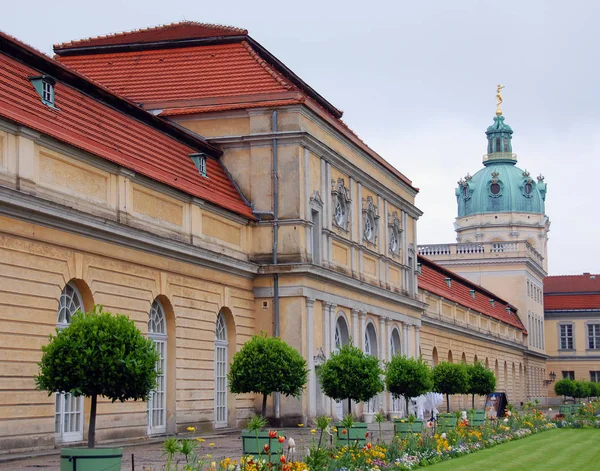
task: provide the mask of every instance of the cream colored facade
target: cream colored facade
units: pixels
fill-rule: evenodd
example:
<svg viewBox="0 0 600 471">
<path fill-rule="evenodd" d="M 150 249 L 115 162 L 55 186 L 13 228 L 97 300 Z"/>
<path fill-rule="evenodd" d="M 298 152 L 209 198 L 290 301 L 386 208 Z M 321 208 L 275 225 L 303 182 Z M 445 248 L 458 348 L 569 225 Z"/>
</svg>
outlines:
<svg viewBox="0 0 600 471">
<path fill-rule="evenodd" d="M 578 312 L 568 311 L 562 312 L 552 311 L 546 313 L 546 347 L 548 356 L 547 370 L 555 373 L 557 381 L 565 377 L 577 380 L 600 382 L 600 350 L 591 348 L 588 341 L 588 325 L 600 325 L 600 313 L 596 310 L 587 310 L 587 312 Z M 551 403 L 555 404 L 562 403 L 562 397 L 557 397 L 554 391 L 554 383 L 548 381 L 548 393 Z M 561 326 L 569 326 L 568 335 L 564 328 L 561 333 Z"/>
<path fill-rule="evenodd" d="M 525 363 L 525 337 L 520 330 L 453 302 L 448 301 L 432 293 L 423 292 L 422 296 L 428 306 L 422 319 L 421 338 L 421 355 L 432 367 L 443 361 L 471 364 L 478 361 L 494 372 L 496 379 L 496 390 L 506 392 L 508 401 L 516 405 L 523 404 L 527 399 L 527 367 Z M 470 409 L 472 405 L 472 397 L 457 395 L 451 397 L 450 410 Z M 483 408 L 485 397 L 475 397 L 475 408 Z"/>
</svg>

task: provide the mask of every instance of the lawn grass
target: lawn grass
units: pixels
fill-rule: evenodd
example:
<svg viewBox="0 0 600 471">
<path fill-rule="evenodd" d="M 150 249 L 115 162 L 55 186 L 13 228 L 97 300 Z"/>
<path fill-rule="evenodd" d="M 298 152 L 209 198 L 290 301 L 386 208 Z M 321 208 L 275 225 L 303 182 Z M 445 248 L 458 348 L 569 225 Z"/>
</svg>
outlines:
<svg viewBox="0 0 600 471">
<path fill-rule="evenodd" d="M 600 430 L 594 429 L 555 429 L 481 451 L 465 456 L 434 465 L 428 468 L 432 471 L 458 470 L 463 471 L 530 471 L 539 470 L 550 471 L 554 470 L 569 471 L 600 469 Z"/>
</svg>

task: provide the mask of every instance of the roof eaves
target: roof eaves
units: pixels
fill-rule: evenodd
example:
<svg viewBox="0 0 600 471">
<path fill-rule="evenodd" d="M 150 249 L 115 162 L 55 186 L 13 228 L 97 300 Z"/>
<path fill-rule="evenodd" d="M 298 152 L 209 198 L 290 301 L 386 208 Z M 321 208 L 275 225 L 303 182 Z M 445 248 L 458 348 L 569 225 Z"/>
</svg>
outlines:
<svg viewBox="0 0 600 471">
<path fill-rule="evenodd" d="M 82 92 L 127 115 L 159 130 L 179 141 L 188 145 L 193 148 L 219 158 L 223 153 L 221 149 L 211 144 L 199 137 L 186 132 L 166 121 L 141 108 L 136 104 L 116 94 L 107 88 L 82 74 L 51 58 L 30 46 L 5 33 L 0 30 L 0 51 L 20 62 L 24 63 L 35 69 L 45 73 L 62 82 L 73 87 Z"/>
</svg>

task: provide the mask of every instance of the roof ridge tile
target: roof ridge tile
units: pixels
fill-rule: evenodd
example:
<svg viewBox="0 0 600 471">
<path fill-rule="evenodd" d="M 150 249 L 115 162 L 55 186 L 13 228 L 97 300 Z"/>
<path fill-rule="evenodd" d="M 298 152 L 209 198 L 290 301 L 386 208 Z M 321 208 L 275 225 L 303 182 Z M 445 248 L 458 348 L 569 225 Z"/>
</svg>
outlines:
<svg viewBox="0 0 600 471">
<path fill-rule="evenodd" d="M 284 87 L 289 90 L 295 88 L 292 84 L 285 80 L 283 76 L 271 68 L 271 67 L 265 60 L 261 58 L 258 54 L 251 46 L 247 41 L 242 41 L 242 45 L 246 48 L 252 58 L 272 76 L 278 83 Z"/>
</svg>

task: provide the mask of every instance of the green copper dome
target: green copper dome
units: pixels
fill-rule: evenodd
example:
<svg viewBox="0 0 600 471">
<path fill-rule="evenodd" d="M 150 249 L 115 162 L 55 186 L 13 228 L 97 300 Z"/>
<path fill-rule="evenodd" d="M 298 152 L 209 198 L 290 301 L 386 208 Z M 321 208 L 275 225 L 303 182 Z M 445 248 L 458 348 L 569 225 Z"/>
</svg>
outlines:
<svg viewBox="0 0 600 471">
<path fill-rule="evenodd" d="M 516 167 L 517 157 L 512 152 L 512 129 L 504 121 L 504 117 L 500 115 L 494 118 L 494 123 L 487 129 L 486 133 L 488 140 L 488 154 L 484 156 L 484 168 L 472 176 L 468 175 L 459 181 L 456 191 L 458 206 L 458 218 L 483 213 L 516 212 L 545 214 L 545 198 L 547 189 L 543 176 L 539 176 L 535 179 L 531 177 L 529 173 Z"/>
</svg>

